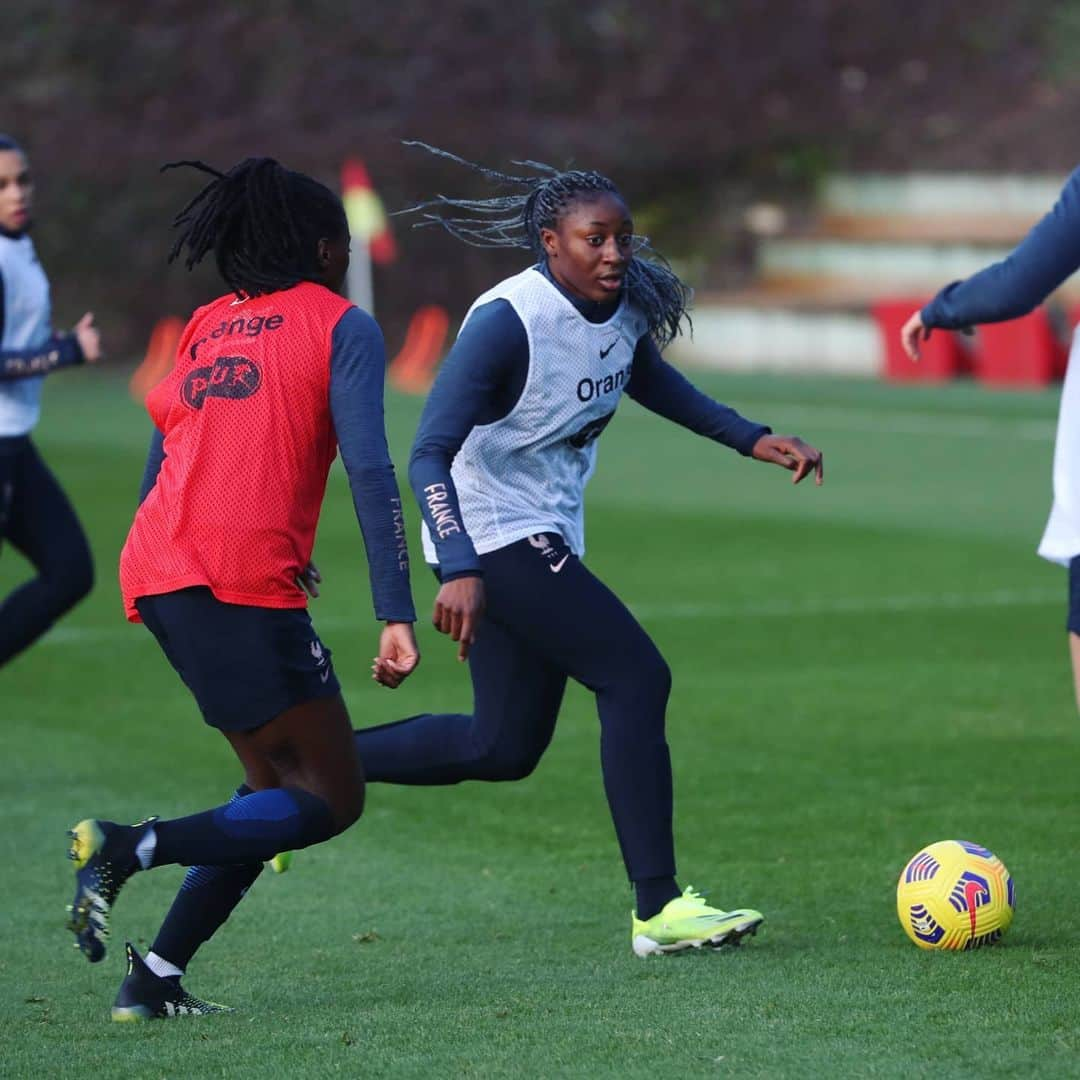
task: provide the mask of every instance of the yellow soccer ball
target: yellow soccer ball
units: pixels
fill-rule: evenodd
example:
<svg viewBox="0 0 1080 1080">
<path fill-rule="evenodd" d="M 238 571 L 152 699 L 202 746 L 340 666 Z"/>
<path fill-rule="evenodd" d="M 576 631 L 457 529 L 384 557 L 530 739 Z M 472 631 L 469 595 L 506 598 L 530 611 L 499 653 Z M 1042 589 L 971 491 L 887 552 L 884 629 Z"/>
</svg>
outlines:
<svg viewBox="0 0 1080 1080">
<path fill-rule="evenodd" d="M 911 940 L 921 949 L 968 950 L 997 942 L 1011 925 L 1015 909 L 1015 892 L 1012 878 L 1004 864 L 989 850 L 971 842 L 950 840 L 934 843 L 920 850 L 906 865 L 900 876 L 897 888 L 897 909 L 900 923 Z"/>
</svg>

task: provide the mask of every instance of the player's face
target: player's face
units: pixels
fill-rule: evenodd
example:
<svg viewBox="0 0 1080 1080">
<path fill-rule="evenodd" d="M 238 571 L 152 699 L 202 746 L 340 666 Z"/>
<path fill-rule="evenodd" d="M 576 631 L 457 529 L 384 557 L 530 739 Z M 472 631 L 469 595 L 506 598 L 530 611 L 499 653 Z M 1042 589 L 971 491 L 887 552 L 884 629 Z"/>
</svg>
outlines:
<svg viewBox="0 0 1080 1080">
<path fill-rule="evenodd" d="M 596 302 L 612 301 L 618 297 L 633 253 L 633 224 L 627 205 L 618 194 L 605 192 L 586 196 L 570 204 L 554 229 L 542 229 L 541 236 L 548 259 L 548 265 L 555 280 L 576 296 Z"/>
<path fill-rule="evenodd" d="M 19 233 L 27 229 L 31 223 L 31 213 L 34 188 L 27 159 L 19 150 L 0 150 L 0 228 L 8 232 Z"/>
<path fill-rule="evenodd" d="M 347 231 L 336 238 L 325 238 L 320 240 L 318 253 L 321 275 L 319 281 L 334 292 L 342 293 L 350 260 L 350 237 Z"/>
</svg>

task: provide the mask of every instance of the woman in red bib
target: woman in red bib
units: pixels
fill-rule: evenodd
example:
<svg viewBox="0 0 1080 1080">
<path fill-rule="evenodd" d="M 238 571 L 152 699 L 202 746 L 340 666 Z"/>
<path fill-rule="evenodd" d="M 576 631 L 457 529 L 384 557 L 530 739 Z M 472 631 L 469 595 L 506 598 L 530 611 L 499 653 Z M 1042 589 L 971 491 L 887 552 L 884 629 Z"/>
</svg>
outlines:
<svg viewBox="0 0 1080 1080">
<path fill-rule="evenodd" d="M 338 295 L 348 264 L 349 233 L 340 199 L 317 181 L 259 157 L 222 173 L 191 162 L 214 178 L 175 220 L 180 232 L 170 258 L 185 252 L 189 269 L 211 251 L 230 292 L 194 313 L 180 341 L 174 370 L 148 395 L 147 406 L 155 428 L 138 510 L 121 556 L 120 580 L 127 617 L 145 623 L 197 702 L 206 722 L 222 731 L 245 769 L 244 781 L 227 804 L 183 818 L 128 826 L 87 818 L 72 830 L 77 885 L 69 926 L 91 962 L 104 957 L 110 910 L 124 881 L 140 869 L 176 863 L 192 867 L 145 961 L 128 944 L 128 971 L 113 1009 L 113 1019 L 127 1020 L 221 1011 L 183 991 L 179 980 L 196 949 L 215 932 L 275 853 L 325 841 L 358 820 L 364 803 L 364 778 L 330 653 L 311 626 L 303 587 L 330 464 L 341 450 L 367 552 L 376 619 L 383 621 L 377 677 L 395 687 L 418 663 L 400 498 L 386 444 L 382 407 L 385 357 L 381 333 L 373 318 Z"/>
</svg>

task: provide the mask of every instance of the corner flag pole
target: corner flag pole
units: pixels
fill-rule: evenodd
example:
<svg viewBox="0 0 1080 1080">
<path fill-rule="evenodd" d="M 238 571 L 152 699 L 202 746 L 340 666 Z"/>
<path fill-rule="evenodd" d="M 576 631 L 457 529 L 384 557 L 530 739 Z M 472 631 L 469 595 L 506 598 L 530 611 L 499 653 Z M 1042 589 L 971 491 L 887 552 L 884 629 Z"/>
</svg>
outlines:
<svg viewBox="0 0 1080 1080">
<path fill-rule="evenodd" d="M 352 231 L 350 245 L 350 259 L 346 284 L 348 299 L 362 309 L 373 315 L 374 308 L 371 255 L 367 237 Z"/>
<path fill-rule="evenodd" d="M 342 197 L 351 235 L 350 262 L 346 285 L 349 299 L 369 313 L 374 313 L 372 262 L 387 263 L 396 258 L 396 247 L 383 206 L 371 183 L 366 167 L 358 158 L 349 158 L 343 163 L 341 175 Z"/>
</svg>

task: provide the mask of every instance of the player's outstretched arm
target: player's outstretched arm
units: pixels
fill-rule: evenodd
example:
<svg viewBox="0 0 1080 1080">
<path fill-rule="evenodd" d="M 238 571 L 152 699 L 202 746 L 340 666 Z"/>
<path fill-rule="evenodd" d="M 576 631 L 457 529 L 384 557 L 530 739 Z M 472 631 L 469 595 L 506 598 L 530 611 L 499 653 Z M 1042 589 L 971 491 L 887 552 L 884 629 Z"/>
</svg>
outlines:
<svg viewBox="0 0 1080 1080">
<path fill-rule="evenodd" d="M 758 439 L 772 430 L 766 426 L 750 421 L 728 406 L 716 401 L 697 388 L 680 372 L 665 361 L 651 338 L 646 336 L 639 341 L 634 355 L 632 375 L 627 388 L 629 396 L 651 411 L 696 433 L 733 449 L 748 457 Z"/>
<path fill-rule="evenodd" d="M 965 330 L 976 325 L 1010 320 L 1028 314 L 1080 267 L 1080 168 L 1070 175 L 1055 205 L 1030 231 L 1007 257 L 986 267 L 964 280 L 947 285 L 926 305 L 908 319 L 901 331 L 901 345 L 914 362 L 919 359 L 921 342 L 927 340 L 932 329 Z"/>
<path fill-rule="evenodd" d="M 757 460 L 775 464 L 794 473 L 793 483 L 798 484 L 813 472 L 815 478 L 815 485 L 821 486 L 823 482 L 823 455 L 820 451 L 794 436 L 768 434 L 760 437 L 754 445 L 751 455 Z"/>
<path fill-rule="evenodd" d="M 4 350 L 0 351 L 0 381 L 11 381 L 50 374 L 58 369 L 86 363 L 95 363 L 101 358 L 100 335 L 93 323 L 92 313 L 87 313 L 79 321 L 71 333 L 54 335 L 42 344 L 31 348 Z"/>
</svg>

